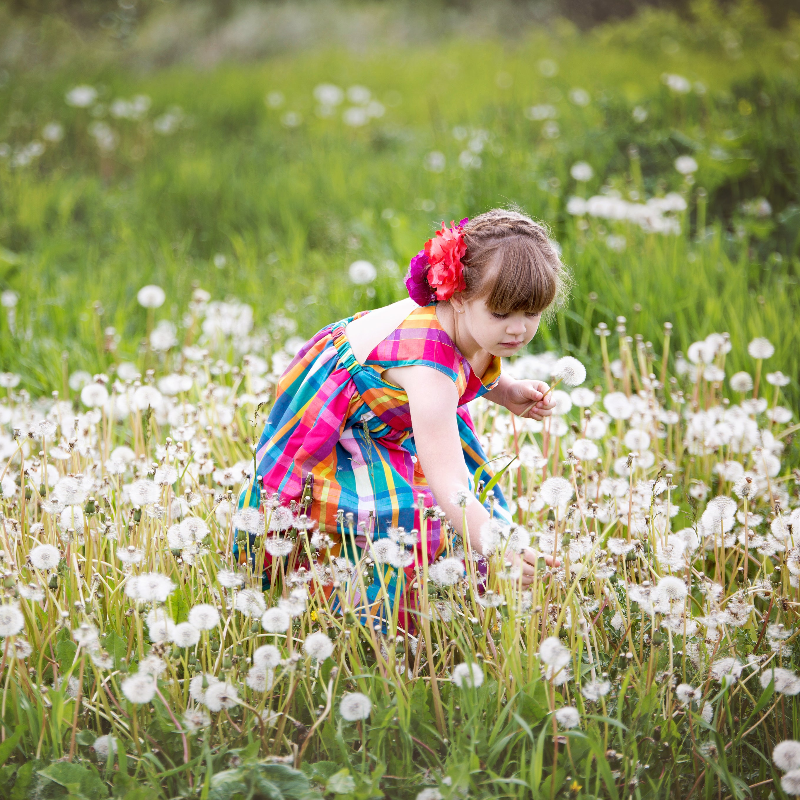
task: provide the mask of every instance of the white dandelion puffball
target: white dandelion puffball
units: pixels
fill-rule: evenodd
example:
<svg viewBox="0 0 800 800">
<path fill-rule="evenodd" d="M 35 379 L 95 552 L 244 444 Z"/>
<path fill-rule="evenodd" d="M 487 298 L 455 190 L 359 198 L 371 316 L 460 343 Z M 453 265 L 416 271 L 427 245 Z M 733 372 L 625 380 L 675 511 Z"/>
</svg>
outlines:
<svg viewBox="0 0 800 800">
<path fill-rule="evenodd" d="M 304 642 L 303 648 L 306 654 L 320 662 L 324 661 L 333 654 L 334 646 L 327 634 L 321 631 L 317 631 L 308 635 Z"/>
<path fill-rule="evenodd" d="M 262 693 L 269 691 L 272 687 L 274 682 L 274 674 L 272 670 L 266 669 L 254 665 L 248 672 L 245 681 L 248 687 L 257 692 Z"/>
<path fill-rule="evenodd" d="M 569 386 L 578 386 L 586 380 L 586 368 L 577 358 L 566 356 L 558 360 L 554 366 L 551 375 L 565 384 Z"/>
<path fill-rule="evenodd" d="M 237 594 L 234 603 L 234 608 L 239 611 L 245 616 L 249 617 L 256 616 L 261 617 L 266 610 L 266 605 L 262 591 L 253 589 L 244 589 Z"/>
<path fill-rule="evenodd" d="M 129 498 L 131 503 L 138 506 L 143 506 L 157 503 L 161 496 L 161 489 L 152 481 L 145 479 L 141 479 L 134 482 L 130 488 Z"/>
<path fill-rule="evenodd" d="M 579 182 L 587 182 L 593 177 L 594 173 L 593 168 L 586 162 L 581 161 L 574 163 L 570 170 L 571 177 Z"/>
<path fill-rule="evenodd" d="M 234 589 L 239 587 L 244 584 L 244 579 L 241 575 L 229 570 L 219 570 L 217 573 L 217 581 L 223 588 L 230 589 Z"/>
<path fill-rule="evenodd" d="M 2 605 L 0 608 L 0 637 L 5 637 L 18 634 L 24 628 L 24 617 L 20 609 L 14 605 Z"/>
<path fill-rule="evenodd" d="M 106 759 L 110 753 L 116 753 L 118 748 L 116 740 L 112 735 L 104 735 L 96 738 L 94 742 L 91 746 L 95 751 L 97 755 L 100 759 Z"/>
<path fill-rule="evenodd" d="M 358 260 L 349 265 L 348 273 L 351 281 L 355 284 L 359 285 L 372 283 L 377 276 L 377 271 L 375 267 L 371 262 L 364 260 Z"/>
<path fill-rule="evenodd" d="M 674 163 L 675 169 L 680 173 L 684 175 L 688 175 L 697 171 L 698 167 L 698 163 L 692 156 L 685 155 L 677 157 Z"/>
<path fill-rule="evenodd" d="M 576 708 L 569 706 L 558 709 L 555 713 L 556 720 L 561 728 L 566 729 L 570 729 L 578 726 L 580 722 L 580 714 Z"/>
<path fill-rule="evenodd" d="M 189 622 L 183 622 L 176 625 L 172 633 L 172 640 L 179 648 L 186 648 L 195 646 L 200 641 L 200 630 Z"/>
<path fill-rule="evenodd" d="M 599 457 L 600 453 L 598 446 L 592 441 L 588 439 L 578 439 L 573 443 L 572 450 L 575 457 L 582 461 L 591 461 L 595 460 Z"/>
<path fill-rule="evenodd" d="M 83 508 L 78 505 L 70 505 L 63 509 L 59 517 L 59 524 L 62 529 L 67 530 L 71 529 L 75 531 L 82 531 L 84 527 L 84 517 Z"/>
<path fill-rule="evenodd" d="M 131 599 L 146 602 L 165 602 L 168 595 L 177 587 L 168 576 L 155 572 L 150 572 L 135 576 L 130 576 L 125 583 L 125 592 Z"/>
<path fill-rule="evenodd" d="M 784 771 L 793 771 L 800 768 L 800 742 L 795 740 L 784 740 L 774 747 L 772 755 L 773 761 L 778 768 Z"/>
<path fill-rule="evenodd" d="M 191 678 L 189 685 L 189 694 L 192 699 L 199 703 L 204 703 L 207 689 L 211 686 L 219 682 L 218 678 L 212 674 L 206 673 L 200 673 Z"/>
<path fill-rule="evenodd" d="M 675 692 L 676 696 L 681 703 L 685 705 L 690 703 L 693 701 L 699 701 L 702 696 L 702 690 L 694 688 L 689 684 L 684 683 L 677 686 Z"/>
<path fill-rule="evenodd" d="M 550 636 L 546 638 L 541 642 L 539 650 L 539 658 L 546 665 L 554 667 L 563 667 L 570 663 L 572 657 L 570 650 L 563 645 L 557 637 Z"/>
<path fill-rule="evenodd" d="M 682 579 L 675 576 L 663 576 L 658 582 L 653 594 L 658 596 L 659 599 L 663 599 L 669 602 L 677 602 L 682 601 L 688 596 L 688 590 L 685 583 Z"/>
<path fill-rule="evenodd" d="M 166 297 L 164 290 L 160 287 L 156 285 L 146 285 L 139 290 L 137 294 L 137 299 L 140 305 L 145 308 L 158 308 L 164 304 Z"/>
<path fill-rule="evenodd" d="M 800 693 L 800 679 L 793 671 L 783 668 L 775 667 L 763 671 L 760 676 L 760 681 L 762 688 L 766 688 L 774 679 L 774 689 L 776 693 L 792 696 Z"/>
<path fill-rule="evenodd" d="M 573 488 L 571 484 L 567 479 L 559 477 L 552 477 L 545 480 L 542 484 L 540 490 L 540 495 L 547 506 L 555 508 L 566 505 L 571 499 L 573 495 Z"/>
<path fill-rule="evenodd" d="M 83 404 L 90 408 L 99 408 L 104 406 L 109 399 L 109 395 L 108 391 L 104 385 L 100 383 L 88 383 L 82 388 L 80 397 Z"/>
<path fill-rule="evenodd" d="M 286 632 L 289 628 L 291 624 L 291 617 L 289 613 L 283 609 L 275 607 L 264 612 L 261 618 L 262 627 L 269 633 L 279 633 Z"/>
<path fill-rule="evenodd" d="M 367 719 L 371 713 L 372 705 L 371 699 L 365 694 L 358 692 L 345 693 L 340 701 L 339 712 L 346 721 L 355 721 Z"/>
<path fill-rule="evenodd" d="M 785 793 L 792 796 L 796 796 L 800 795 L 800 770 L 793 770 L 786 773 L 781 779 L 781 787 Z"/>
<path fill-rule="evenodd" d="M 188 620 L 194 627 L 200 630 L 210 630 L 216 627 L 220 621 L 219 611 L 213 606 L 209 604 L 198 604 L 189 611 Z"/>
<path fill-rule="evenodd" d="M 254 666 L 264 669 L 273 669 L 279 665 L 281 660 L 281 654 L 277 647 L 268 644 L 261 646 L 254 651 L 252 661 Z"/>
<path fill-rule="evenodd" d="M 570 394 L 572 402 L 575 406 L 582 408 L 588 408 L 596 401 L 595 393 L 590 389 L 584 387 L 580 387 L 573 390 Z"/>
<path fill-rule="evenodd" d="M 436 562 L 430 566 L 428 573 L 430 579 L 439 586 L 449 586 L 457 584 L 463 577 L 465 573 L 465 568 L 462 560 L 454 557 L 448 557 Z"/>
<path fill-rule="evenodd" d="M 144 673 L 137 673 L 122 681 L 121 685 L 121 689 L 126 698 L 132 703 L 137 704 L 149 703 L 153 698 L 157 688 L 155 678 L 151 675 Z"/>
<path fill-rule="evenodd" d="M 39 570 L 49 570 L 57 568 L 61 558 L 60 551 L 55 546 L 47 544 L 43 544 L 35 547 L 30 551 L 29 556 L 32 565 Z"/>
<path fill-rule="evenodd" d="M 614 419 L 618 419 L 622 420 L 630 418 L 633 413 L 633 407 L 630 401 L 624 393 L 620 392 L 611 392 L 604 397 L 603 403 L 609 415 Z"/>
<path fill-rule="evenodd" d="M 750 392 L 753 388 L 753 378 L 748 372 L 741 371 L 732 375 L 729 380 L 729 385 L 734 392 L 744 393 Z"/>
<path fill-rule="evenodd" d="M 471 687 L 477 688 L 482 685 L 484 678 L 484 674 L 480 666 L 473 662 L 465 662 L 455 666 L 452 673 L 451 681 L 460 688 Z"/>
<path fill-rule="evenodd" d="M 96 100 L 98 95 L 97 91 L 94 87 L 87 85 L 79 85 L 72 88 L 65 96 L 65 100 L 68 105 L 79 108 L 85 108 L 92 105 Z"/>
<path fill-rule="evenodd" d="M 774 354 L 775 350 L 774 346 L 767 338 L 760 337 L 751 341 L 748 346 L 748 352 L 750 356 L 758 360 L 768 359 Z"/>
<path fill-rule="evenodd" d="M 228 709 L 238 705 L 239 699 L 235 687 L 228 683 L 220 681 L 209 686 L 205 692 L 203 703 L 210 711 L 217 712 L 224 708 Z"/>
</svg>

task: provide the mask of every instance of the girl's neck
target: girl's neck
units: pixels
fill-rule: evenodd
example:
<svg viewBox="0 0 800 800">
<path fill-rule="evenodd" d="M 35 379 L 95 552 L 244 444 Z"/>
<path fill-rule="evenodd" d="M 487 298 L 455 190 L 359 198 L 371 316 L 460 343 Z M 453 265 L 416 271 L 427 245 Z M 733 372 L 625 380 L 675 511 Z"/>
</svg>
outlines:
<svg viewBox="0 0 800 800">
<path fill-rule="evenodd" d="M 435 305 L 435 313 L 440 324 L 462 354 L 466 358 L 477 374 L 481 376 L 492 360 L 492 355 L 478 345 L 465 329 L 464 325 L 459 323 L 456 312 L 449 303 L 441 302 Z"/>
</svg>

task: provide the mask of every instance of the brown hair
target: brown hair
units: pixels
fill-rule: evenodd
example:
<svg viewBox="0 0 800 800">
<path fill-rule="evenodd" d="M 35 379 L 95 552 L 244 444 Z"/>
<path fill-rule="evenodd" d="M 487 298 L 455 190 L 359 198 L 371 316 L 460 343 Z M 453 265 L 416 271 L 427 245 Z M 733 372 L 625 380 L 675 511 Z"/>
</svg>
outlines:
<svg viewBox="0 0 800 800">
<path fill-rule="evenodd" d="M 513 312 L 540 313 L 551 307 L 556 308 L 566 301 L 572 281 L 569 271 L 561 262 L 558 254 L 545 228 L 517 210 L 493 209 L 472 219 L 463 229 L 467 250 L 463 260 L 466 289 L 463 295 L 465 300 L 486 298 L 487 307 L 494 313 L 509 313 Z"/>
</svg>

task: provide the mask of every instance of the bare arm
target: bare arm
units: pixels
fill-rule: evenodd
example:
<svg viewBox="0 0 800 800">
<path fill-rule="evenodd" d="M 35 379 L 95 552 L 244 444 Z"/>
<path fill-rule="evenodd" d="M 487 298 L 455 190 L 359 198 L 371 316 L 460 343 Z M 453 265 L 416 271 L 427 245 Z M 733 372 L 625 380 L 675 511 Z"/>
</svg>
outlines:
<svg viewBox="0 0 800 800">
<path fill-rule="evenodd" d="M 399 383 L 408 396 L 417 453 L 424 474 L 434 497 L 459 535 L 464 539 L 464 510 L 454 502 L 454 494 L 460 490 L 468 490 L 470 477 L 464 456 L 457 424 L 458 393 L 454 383 L 448 376 L 432 368 L 423 366 L 408 366 L 395 371 Z M 490 517 L 485 507 L 470 493 L 471 502 L 466 505 L 466 520 L 472 550 L 482 555 L 480 531 Z M 522 554 L 509 553 L 507 558 L 521 569 L 523 586 L 529 585 L 533 580 L 538 553 L 528 547 Z M 546 563 L 552 564 L 552 556 L 544 556 Z"/>
</svg>

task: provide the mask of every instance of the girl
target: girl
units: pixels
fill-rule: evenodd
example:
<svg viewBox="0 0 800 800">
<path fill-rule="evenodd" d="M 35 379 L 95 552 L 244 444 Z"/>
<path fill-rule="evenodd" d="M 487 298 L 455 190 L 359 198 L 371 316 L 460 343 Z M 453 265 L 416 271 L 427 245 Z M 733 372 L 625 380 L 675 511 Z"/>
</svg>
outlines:
<svg viewBox="0 0 800 800">
<path fill-rule="evenodd" d="M 501 372 L 501 359 L 523 350 L 536 333 L 542 312 L 564 296 L 569 277 L 543 227 L 519 212 L 497 209 L 440 230 L 412 260 L 405 280 L 410 297 L 383 308 L 360 312 L 323 328 L 301 348 L 278 382 L 275 402 L 256 452 L 255 482 L 240 497 L 239 508 L 268 506 L 264 580 L 269 579 L 272 560 L 293 550 L 289 530 L 318 528 L 311 541 L 319 550 L 319 565 L 313 570 L 329 594 L 339 566 L 358 559 L 367 548 L 386 576 L 382 582 L 393 601 L 398 570 L 405 571 L 400 611 L 414 604 L 409 588 L 425 547 L 430 565 L 447 549 L 440 512 L 428 515 L 425 542 L 419 537 L 421 509 L 438 505 L 460 538 L 465 516 L 472 550 L 481 553 L 481 530 L 492 515 L 508 525 L 513 522 L 499 484 L 493 488 L 493 504 L 475 502 L 474 473 L 487 460 L 474 428 L 466 403 L 483 395 L 515 414 L 540 420 L 551 414 L 554 406 L 542 381 L 512 379 Z M 259 546 L 254 534 L 265 526 L 263 520 L 236 534 L 235 557 L 253 564 Z M 376 577 L 354 604 L 381 617 L 380 582 Z M 510 556 L 520 571 L 523 586 L 531 583 L 538 553 L 528 549 Z"/>
</svg>

